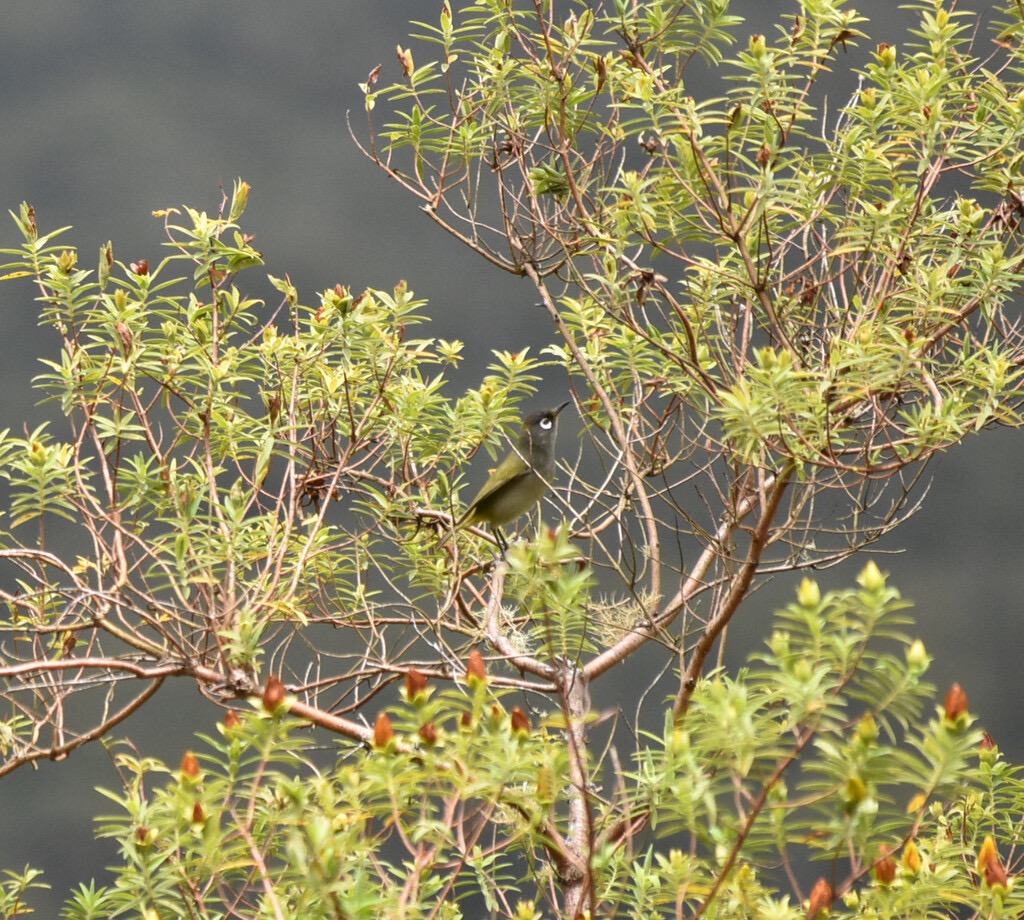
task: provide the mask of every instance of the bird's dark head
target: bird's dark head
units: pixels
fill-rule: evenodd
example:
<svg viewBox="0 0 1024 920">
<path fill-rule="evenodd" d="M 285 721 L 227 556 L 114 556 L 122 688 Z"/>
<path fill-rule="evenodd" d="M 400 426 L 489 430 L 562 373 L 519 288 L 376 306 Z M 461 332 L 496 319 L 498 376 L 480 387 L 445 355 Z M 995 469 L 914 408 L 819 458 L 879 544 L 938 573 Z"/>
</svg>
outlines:
<svg viewBox="0 0 1024 920">
<path fill-rule="evenodd" d="M 536 470 L 552 469 L 554 462 L 554 446 L 557 429 L 558 415 L 570 404 L 568 401 L 556 407 L 533 412 L 525 417 L 519 439 L 520 452 L 525 457 L 532 458 L 532 465 Z"/>
</svg>

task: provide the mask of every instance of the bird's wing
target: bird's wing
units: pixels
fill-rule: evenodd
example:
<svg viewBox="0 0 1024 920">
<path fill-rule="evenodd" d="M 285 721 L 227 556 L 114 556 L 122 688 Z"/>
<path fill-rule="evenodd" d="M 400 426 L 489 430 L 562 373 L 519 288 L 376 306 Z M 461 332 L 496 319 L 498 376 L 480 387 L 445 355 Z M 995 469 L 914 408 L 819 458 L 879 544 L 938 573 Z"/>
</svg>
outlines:
<svg viewBox="0 0 1024 920">
<path fill-rule="evenodd" d="M 515 453 L 504 459 L 492 473 L 488 481 L 477 494 L 460 517 L 457 524 L 462 524 L 469 521 L 479 503 L 511 485 L 521 481 L 533 472 L 529 467 L 514 475 L 507 475 L 510 470 L 516 468 L 522 461 Z"/>
<path fill-rule="evenodd" d="M 475 508 L 480 502 L 502 490 L 516 483 L 521 481 L 531 474 L 532 469 L 526 469 L 520 473 L 500 481 L 496 482 L 492 485 L 486 484 L 476 496 L 471 503 L 468 510 Z"/>
</svg>

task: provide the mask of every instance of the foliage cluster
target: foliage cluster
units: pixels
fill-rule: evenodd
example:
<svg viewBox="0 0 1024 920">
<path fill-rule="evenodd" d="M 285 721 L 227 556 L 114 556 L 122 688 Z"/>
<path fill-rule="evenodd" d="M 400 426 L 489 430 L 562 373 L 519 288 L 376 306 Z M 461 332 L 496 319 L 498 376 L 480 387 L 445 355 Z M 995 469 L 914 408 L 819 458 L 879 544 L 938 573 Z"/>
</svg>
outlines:
<svg viewBox="0 0 1024 920">
<path fill-rule="evenodd" d="M 1024 137 L 1024 14 L 1016 3 L 1000 8 L 994 53 L 979 60 L 973 21 L 938 1 L 913 3 L 920 22 L 907 43 L 875 45 L 852 98 L 827 113 L 823 79 L 866 34 L 867 22 L 841 0 L 807 0 L 770 34 L 748 34 L 725 0 L 534 3 L 482 0 L 418 26 L 394 85 L 366 79 L 366 155 L 422 202 L 426 214 L 495 267 L 522 276 L 551 319 L 556 341 L 541 355 L 499 351 L 485 380 L 453 400 L 445 384 L 464 346 L 421 334 L 428 307 L 405 284 L 357 293 L 340 284 L 308 303 L 290 278 L 271 278 L 276 307 L 249 280 L 263 258 L 241 224 L 250 188 L 240 180 L 214 215 L 191 207 L 163 212 L 170 254 L 158 262 L 117 260 L 108 242 L 93 270 L 25 204 L 15 217 L 24 242 L 6 253 L 5 279 L 30 278 L 61 348 L 36 381 L 67 425 L 0 436 L 0 475 L 9 496 L 1 539 L 0 774 L 110 736 L 170 680 L 189 680 L 227 713 L 217 735 L 202 736 L 176 769 L 132 753 L 117 754 L 124 783 L 99 831 L 121 845 L 115 885 L 82 887 L 67 907 L 68 918 L 161 917 L 759 916 L 1019 914 L 1012 876 L 1024 794 L 1017 773 L 976 729 L 957 688 L 929 719 L 928 655 L 909 635 L 904 603 L 873 564 L 862 567 L 858 589 L 824 595 L 807 579 L 745 671 L 734 675 L 710 666 L 725 629 L 766 575 L 836 562 L 872 543 L 914 509 L 916 482 L 929 456 L 992 424 L 1019 425 Z M 564 368 L 586 436 L 560 465 L 559 526 L 532 528 L 496 561 L 482 530 L 452 532 L 469 459 L 503 451 L 509 429 L 549 368 Z M 663 705 L 660 730 L 591 705 L 591 685 L 616 673 Z M 31 868 L 0 883 L 0 916 L 17 916 L 36 878 Z M 642 671 L 641 652 L 673 676 L 669 689 Z M 808 863 L 825 861 L 808 892 Z"/>
</svg>

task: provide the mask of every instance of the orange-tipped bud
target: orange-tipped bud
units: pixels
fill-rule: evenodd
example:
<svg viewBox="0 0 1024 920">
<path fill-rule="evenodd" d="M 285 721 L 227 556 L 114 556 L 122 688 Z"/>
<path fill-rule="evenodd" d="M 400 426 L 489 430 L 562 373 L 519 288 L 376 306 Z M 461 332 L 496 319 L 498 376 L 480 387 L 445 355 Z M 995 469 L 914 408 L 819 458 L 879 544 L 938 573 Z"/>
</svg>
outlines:
<svg viewBox="0 0 1024 920">
<path fill-rule="evenodd" d="M 883 885 L 889 885 L 894 881 L 897 869 L 897 864 L 890 854 L 889 847 L 881 847 L 881 857 L 874 863 L 874 875 L 877 881 Z"/>
<path fill-rule="evenodd" d="M 977 868 L 979 873 L 984 872 L 988 863 L 993 860 L 998 860 L 998 853 L 994 839 L 991 835 L 985 837 L 978 855 Z"/>
<path fill-rule="evenodd" d="M 513 733 L 528 735 L 531 728 L 530 720 L 524 710 L 518 706 L 514 706 L 511 711 L 510 716 L 510 722 Z"/>
<path fill-rule="evenodd" d="M 1008 876 L 1005 868 L 999 856 L 994 839 L 991 835 L 987 835 L 979 851 L 977 866 L 978 871 L 983 877 L 987 885 L 991 888 L 1001 886 L 1004 890 L 1008 888 Z"/>
<path fill-rule="evenodd" d="M 985 881 L 990 888 L 995 889 L 1000 888 L 1007 892 L 1009 888 L 1008 876 L 1005 868 L 999 859 L 990 860 L 986 867 L 984 875 Z"/>
<path fill-rule="evenodd" d="M 421 740 L 428 746 L 432 746 L 436 744 L 438 739 L 438 732 L 436 726 L 432 721 L 428 721 L 421 726 L 418 733 Z"/>
<path fill-rule="evenodd" d="M 189 779 L 194 780 L 199 778 L 201 770 L 199 762 L 197 758 L 191 750 L 185 752 L 182 758 L 180 768 L 183 775 Z"/>
<path fill-rule="evenodd" d="M 238 728 L 242 724 L 242 720 L 235 710 L 228 710 L 225 715 L 224 720 L 224 724 L 226 729 L 230 730 Z"/>
<path fill-rule="evenodd" d="M 206 814 L 204 806 L 200 802 L 196 802 L 193 807 L 191 820 L 193 824 L 203 824 L 206 820 Z"/>
<path fill-rule="evenodd" d="M 913 840 L 911 840 L 905 845 L 901 859 L 901 865 L 903 869 L 912 874 L 916 874 L 920 871 L 922 863 L 920 853 Z"/>
<path fill-rule="evenodd" d="M 379 749 L 384 749 L 394 737 L 394 730 L 390 718 L 385 712 L 381 712 L 378 716 L 375 723 L 373 737 L 374 746 Z"/>
<path fill-rule="evenodd" d="M 827 915 L 834 900 L 834 892 L 829 882 L 824 878 L 819 878 L 812 890 L 808 901 L 807 916 L 808 920 L 813 920 Z"/>
<path fill-rule="evenodd" d="M 427 687 L 427 676 L 414 667 L 410 667 L 406 674 L 405 689 L 407 699 L 411 701 L 415 699 L 426 691 Z"/>
<path fill-rule="evenodd" d="M 957 723 L 961 721 L 968 711 L 968 703 L 966 694 L 962 687 L 959 683 L 954 683 L 950 689 L 946 696 L 944 705 L 945 709 L 944 714 L 947 721 Z"/>
<path fill-rule="evenodd" d="M 487 679 L 486 665 L 483 657 L 478 649 L 473 649 L 469 654 L 466 673 L 468 682 L 472 684 L 477 681 L 486 683 Z"/>
<path fill-rule="evenodd" d="M 263 708 L 270 713 L 275 713 L 283 703 L 286 695 L 284 686 L 280 678 L 275 675 L 271 675 L 268 679 L 263 693 L 262 702 Z"/>
</svg>

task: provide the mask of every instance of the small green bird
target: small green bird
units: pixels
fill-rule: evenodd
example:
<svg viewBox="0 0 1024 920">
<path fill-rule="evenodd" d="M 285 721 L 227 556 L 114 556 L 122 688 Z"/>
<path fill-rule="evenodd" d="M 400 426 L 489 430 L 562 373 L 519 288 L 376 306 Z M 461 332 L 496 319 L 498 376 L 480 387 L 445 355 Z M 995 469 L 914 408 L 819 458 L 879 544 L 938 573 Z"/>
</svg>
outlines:
<svg viewBox="0 0 1024 920">
<path fill-rule="evenodd" d="M 525 417 L 515 448 L 492 472 L 488 480 L 456 523 L 456 528 L 475 523 L 485 523 L 489 525 L 502 551 L 507 551 L 508 544 L 500 528 L 528 511 L 543 498 L 555 473 L 556 467 L 555 446 L 558 416 L 569 403 L 568 401 L 554 408 L 535 412 Z"/>
</svg>

